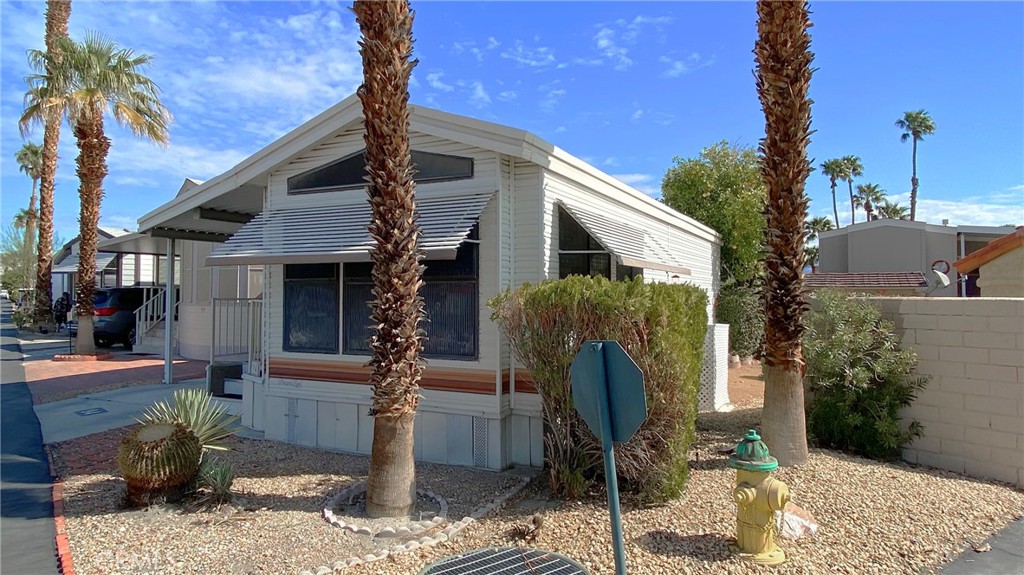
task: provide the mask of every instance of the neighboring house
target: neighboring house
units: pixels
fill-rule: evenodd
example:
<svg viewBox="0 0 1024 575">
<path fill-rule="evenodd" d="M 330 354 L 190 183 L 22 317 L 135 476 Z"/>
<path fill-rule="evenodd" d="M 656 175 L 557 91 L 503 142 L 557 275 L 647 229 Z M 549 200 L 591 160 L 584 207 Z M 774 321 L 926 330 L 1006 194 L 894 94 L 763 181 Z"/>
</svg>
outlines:
<svg viewBox="0 0 1024 575">
<path fill-rule="evenodd" d="M 855 272 L 846 273 L 838 272 L 820 272 L 805 275 L 805 287 L 812 291 L 819 289 L 835 289 L 855 293 L 885 296 L 924 296 L 930 285 L 921 271 L 913 272 Z"/>
<path fill-rule="evenodd" d="M 507 340 L 491 320 L 487 300 L 508 288 L 576 273 L 694 284 L 709 292 L 709 321 L 719 286 L 719 237 L 715 232 L 527 132 L 417 106 L 410 117 L 422 249 L 426 252 L 423 296 L 429 321 L 416 434 L 415 455 L 422 460 L 499 469 L 516 464 L 541 466 L 543 459 L 541 405 L 527 372 L 513 360 Z M 245 356 L 241 406 L 244 425 L 265 430 L 266 438 L 368 454 L 374 421 L 368 414 L 373 392 L 368 384 L 370 271 L 369 208 L 365 191 L 361 103 L 352 95 L 226 172 L 186 191 L 138 220 L 143 233 L 172 245 L 182 242 L 182 299 L 179 309 L 181 352 L 186 355 Z M 703 389 L 711 394 L 726 387 L 727 326 L 709 326 Z M 716 395 L 709 400 L 713 409 L 728 400 Z"/>
<path fill-rule="evenodd" d="M 95 263 L 96 274 L 95 279 L 97 287 L 122 287 L 140 285 L 153 285 L 158 282 L 156 274 L 158 263 L 156 257 L 142 253 L 110 253 L 103 251 L 104 243 L 131 234 L 128 230 L 122 228 L 100 227 L 98 231 L 100 240 Z M 76 237 L 64 245 L 54 257 L 52 271 L 52 297 L 55 301 L 64 291 L 75 297 L 75 288 L 79 280 L 78 275 L 80 237 Z"/>
<path fill-rule="evenodd" d="M 820 262 L 817 271 L 823 273 L 840 272 L 844 273 L 889 272 L 922 272 L 931 283 L 930 270 L 935 269 L 949 276 L 950 286 L 933 290 L 929 295 L 938 297 L 977 296 L 976 275 L 968 274 L 957 275 L 952 263 L 984 247 L 990 242 L 1006 234 L 1008 227 L 984 226 L 949 226 L 890 219 L 880 219 L 819 233 Z"/>
<path fill-rule="evenodd" d="M 976 284 L 980 291 L 980 295 L 986 297 L 1024 297 L 1024 226 L 1020 226 L 1010 233 L 989 243 L 984 247 L 955 262 L 954 266 L 959 274 L 965 275 L 972 274 L 977 275 Z"/>
</svg>

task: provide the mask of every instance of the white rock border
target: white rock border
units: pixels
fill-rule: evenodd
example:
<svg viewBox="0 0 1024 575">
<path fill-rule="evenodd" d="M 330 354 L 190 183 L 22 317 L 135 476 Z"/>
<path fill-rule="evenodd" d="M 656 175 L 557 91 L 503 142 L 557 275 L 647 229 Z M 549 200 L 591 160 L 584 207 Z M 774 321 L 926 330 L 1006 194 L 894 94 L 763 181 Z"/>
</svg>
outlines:
<svg viewBox="0 0 1024 575">
<path fill-rule="evenodd" d="M 322 517 L 329 523 L 337 527 L 351 531 L 357 534 L 369 535 L 375 537 L 411 537 L 440 525 L 447 521 L 448 503 L 444 498 L 430 491 L 424 490 L 417 490 L 417 495 L 434 500 L 439 506 L 439 511 L 437 515 L 428 520 L 412 521 L 396 527 L 387 526 L 376 529 L 370 526 L 356 523 L 347 523 L 339 518 L 333 513 L 333 509 L 346 498 L 350 504 L 357 496 L 366 493 L 366 482 L 358 482 L 342 490 L 329 499 L 322 511 Z"/>
<path fill-rule="evenodd" d="M 513 486 L 493 499 L 473 510 L 470 515 L 454 523 L 449 524 L 434 535 L 428 535 L 363 556 L 353 556 L 333 562 L 331 566 L 320 566 L 315 571 L 303 570 L 298 575 L 329 575 L 342 573 L 352 567 L 384 559 L 388 556 L 411 552 L 423 547 L 430 547 L 456 538 L 460 532 L 476 521 L 500 508 L 511 498 L 523 490 L 534 477 L 523 477 Z M 359 482 L 343 490 L 331 498 L 323 512 L 323 517 L 333 525 L 361 534 L 374 535 L 380 537 L 401 537 L 406 526 L 396 528 L 384 527 L 375 532 L 370 527 L 342 522 L 331 511 L 335 505 L 347 496 L 350 502 L 356 495 L 365 492 L 366 487 L 365 482 Z M 428 521 L 410 523 L 423 528 L 415 532 L 408 528 L 410 536 L 440 525 L 445 522 L 448 507 L 446 500 L 431 491 L 417 490 L 418 494 L 435 499 L 441 506 L 441 511 L 438 516 Z M 384 534 L 387 529 L 392 530 L 390 535 Z"/>
</svg>

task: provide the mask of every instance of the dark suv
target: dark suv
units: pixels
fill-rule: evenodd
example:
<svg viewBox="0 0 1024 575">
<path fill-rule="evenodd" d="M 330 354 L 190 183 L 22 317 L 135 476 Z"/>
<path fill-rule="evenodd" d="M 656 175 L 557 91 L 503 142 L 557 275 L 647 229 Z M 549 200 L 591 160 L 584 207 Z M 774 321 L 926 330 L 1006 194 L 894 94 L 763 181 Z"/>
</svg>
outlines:
<svg viewBox="0 0 1024 575">
<path fill-rule="evenodd" d="M 94 338 L 97 347 L 109 347 L 117 343 L 123 343 L 126 349 L 131 349 L 134 343 L 136 322 L 135 311 L 144 304 L 145 288 L 126 288 L 103 288 L 95 290 L 93 300 L 95 315 L 93 324 Z M 72 337 L 77 336 L 77 321 L 73 321 L 69 323 L 69 332 Z"/>
</svg>

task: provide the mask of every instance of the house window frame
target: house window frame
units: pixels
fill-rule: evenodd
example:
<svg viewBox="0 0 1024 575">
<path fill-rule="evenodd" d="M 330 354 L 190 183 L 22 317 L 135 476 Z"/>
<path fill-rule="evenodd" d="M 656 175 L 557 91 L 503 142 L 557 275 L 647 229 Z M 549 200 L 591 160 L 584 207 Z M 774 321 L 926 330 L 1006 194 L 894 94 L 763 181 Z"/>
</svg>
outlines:
<svg viewBox="0 0 1024 575">
<path fill-rule="evenodd" d="M 283 269 L 281 344 L 282 351 L 293 353 L 302 353 L 326 355 L 338 355 L 340 351 L 341 327 L 340 313 L 342 308 L 339 275 L 341 271 L 339 263 L 310 264 L 306 263 L 296 263 L 292 264 L 284 264 Z M 334 316 L 335 331 L 333 341 L 333 347 L 320 347 L 316 348 L 291 345 L 288 340 L 289 328 L 293 320 L 290 308 L 288 304 L 288 287 L 290 283 L 298 284 L 304 282 L 316 282 L 332 286 L 335 305 Z M 331 266 L 333 273 L 333 277 L 302 278 L 288 278 L 289 266 Z"/>
<path fill-rule="evenodd" d="M 426 359 L 460 361 L 480 361 L 480 243 L 477 232 L 478 225 L 473 228 L 469 238 L 460 243 L 459 249 L 472 246 L 472 262 L 473 272 L 471 276 L 463 275 L 451 275 L 429 276 L 426 270 L 423 278 L 424 286 L 436 282 L 472 284 L 472 300 L 470 305 L 472 324 L 470 331 L 472 350 L 466 354 L 448 354 L 434 353 L 426 350 L 430 342 L 429 324 L 423 326 L 428 333 L 426 343 L 420 355 Z M 356 275 L 347 273 L 348 264 L 354 264 L 358 262 L 346 262 L 342 269 L 341 308 L 341 324 L 342 354 L 349 356 L 368 356 L 372 354 L 372 349 L 354 349 L 349 347 L 345 326 L 350 310 L 358 309 L 346 307 L 350 305 L 366 310 L 368 320 L 370 307 L 366 301 L 353 301 L 346 289 L 351 285 L 372 286 L 372 277 L 364 274 Z M 429 270 L 431 262 L 446 262 L 452 260 L 425 260 L 421 263 Z M 429 307 L 429 302 L 424 302 L 424 308 Z"/>
<path fill-rule="evenodd" d="M 365 156 L 365 148 L 336 160 L 288 177 L 286 181 L 286 195 L 298 195 L 322 193 L 326 192 L 359 190 L 367 187 L 367 182 L 363 180 L 356 182 L 335 185 L 298 188 L 292 188 L 292 181 L 332 167 L 351 160 L 361 155 Z M 415 150 L 410 153 L 415 167 L 415 156 L 428 156 L 464 160 L 468 161 L 468 172 L 426 177 L 414 174 L 413 181 L 419 184 L 447 182 L 471 179 L 475 176 L 475 159 L 471 157 Z"/>
<path fill-rule="evenodd" d="M 557 213 L 558 221 L 559 247 L 558 251 L 559 263 L 559 279 L 564 279 L 570 276 L 580 274 L 568 274 L 564 271 L 566 259 L 562 256 L 572 256 L 587 255 L 587 262 L 588 276 L 596 277 L 600 276 L 610 280 L 627 280 L 638 276 L 643 278 L 643 268 L 627 266 L 618 263 L 615 254 L 604 248 L 600 241 L 595 237 L 567 210 L 559 204 Z M 565 220 L 571 221 L 587 238 L 587 248 L 595 246 L 603 249 L 562 249 L 562 245 L 565 238 Z M 607 269 L 607 274 L 595 274 L 588 271 L 594 269 L 595 256 L 604 256 L 608 258 Z"/>
</svg>

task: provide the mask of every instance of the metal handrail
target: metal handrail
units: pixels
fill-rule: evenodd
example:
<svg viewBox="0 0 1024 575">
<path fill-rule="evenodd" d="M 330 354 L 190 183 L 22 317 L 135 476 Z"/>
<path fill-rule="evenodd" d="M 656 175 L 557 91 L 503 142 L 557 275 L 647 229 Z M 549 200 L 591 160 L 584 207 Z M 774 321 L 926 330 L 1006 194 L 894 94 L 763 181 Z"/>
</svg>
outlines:
<svg viewBox="0 0 1024 575">
<path fill-rule="evenodd" d="M 135 311 L 135 322 L 136 328 L 134 344 L 139 345 L 146 333 L 154 326 L 165 319 L 166 313 L 165 288 L 160 288 L 137 309 Z"/>
<path fill-rule="evenodd" d="M 262 298 L 213 298 L 212 302 L 211 341 L 209 359 L 211 366 L 219 357 L 244 355 L 248 373 L 258 376 L 262 375 L 264 362 L 262 344 Z"/>
</svg>

